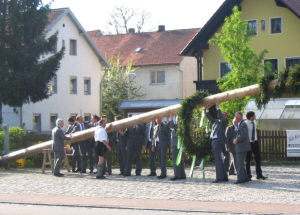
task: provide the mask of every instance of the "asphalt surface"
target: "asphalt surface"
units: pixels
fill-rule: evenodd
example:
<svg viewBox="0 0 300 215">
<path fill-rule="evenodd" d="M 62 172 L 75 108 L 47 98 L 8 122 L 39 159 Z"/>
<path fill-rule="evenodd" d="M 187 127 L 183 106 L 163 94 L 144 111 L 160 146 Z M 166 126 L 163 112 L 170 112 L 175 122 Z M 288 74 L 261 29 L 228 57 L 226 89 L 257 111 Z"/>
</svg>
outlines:
<svg viewBox="0 0 300 215">
<path fill-rule="evenodd" d="M 110 211 L 115 210 L 124 210 L 165 212 L 174 213 L 206 213 L 211 214 L 216 213 L 227 214 L 300 214 L 300 165 L 288 166 L 281 165 L 279 166 L 263 166 L 263 174 L 270 177 L 266 180 L 258 180 L 254 177 L 252 182 L 236 185 L 232 183 L 236 180 L 236 176 L 229 176 L 229 182 L 214 184 L 210 183 L 215 177 L 215 171 L 213 166 L 207 167 L 205 173 L 205 179 L 203 179 L 203 173 L 200 169 L 196 169 L 194 173 L 194 178 L 188 178 L 185 180 L 169 181 L 173 174 L 172 168 L 168 168 L 168 178 L 164 179 L 157 179 L 157 177 L 146 177 L 149 173 L 149 169 L 143 169 L 142 176 L 135 176 L 133 169 L 131 177 L 124 177 L 119 175 L 119 169 L 113 169 L 113 174 L 109 176 L 104 180 L 97 180 L 94 174 L 87 174 L 69 173 L 63 168 L 61 172 L 65 174 L 65 177 L 59 178 L 52 175 L 50 169 L 47 169 L 45 174 L 41 174 L 41 169 L 36 169 L 28 168 L 18 169 L 0 170 L 0 203 L 3 204 L 27 205 L 49 207 L 47 206 L 73 208 L 71 207 L 105 209 Z M 158 169 L 157 174 L 161 173 Z M 3 210 L 0 209 L 0 215 Z"/>
</svg>

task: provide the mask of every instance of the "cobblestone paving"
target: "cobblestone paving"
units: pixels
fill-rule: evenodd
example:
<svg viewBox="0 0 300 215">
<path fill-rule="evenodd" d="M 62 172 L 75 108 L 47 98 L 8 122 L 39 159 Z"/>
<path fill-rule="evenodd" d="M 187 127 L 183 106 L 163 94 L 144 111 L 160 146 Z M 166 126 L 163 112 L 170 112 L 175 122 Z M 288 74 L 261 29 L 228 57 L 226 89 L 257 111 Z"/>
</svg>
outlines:
<svg viewBox="0 0 300 215">
<path fill-rule="evenodd" d="M 27 168 L 21 169 L 0 170 L 0 193 L 5 194 L 26 194 L 49 195 L 98 197 L 138 199 L 159 199 L 168 200 L 209 201 L 238 202 L 284 204 L 300 204 L 300 165 L 293 166 L 263 166 L 263 174 L 270 177 L 266 180 L 258 180 L 254 177 L 252 182 L 238 185 L 232 184 L 236 180 L 236 176 L 229 176 L 229 182 L 214 184 L 211 183 L 215 176 L 215 172 L 214 167 L 210 166 L 206 168 L 206 179 L 202 179 L 202 170 L 196 169 L 194 173 L 194 178 L 189 177 L 185 180 L 171 181 L 169 180 L 173 173 L 172 169 L 168 168 L 169 177 L 165 179 L 160 180 L 155 177 L 146 177 L 149 173 L 149 169 L 143 169 L 142 176 L 135 176 L 134 170 L 131 177 L 124 177 L 119 175 L 119 169 L 113 169 L 113 174 L 105 180 L 96 180 L 94 174 L 87 174 L 69 173 L 63 168 L 61 172 L 65 174 L 65 177 L 59 178 L 52 175 L 50 169 L 47 169 L 45 174 L 42 174 L 40 169 Z M 189 173 L 189 169 L 185 172 Z"/>
</svg>

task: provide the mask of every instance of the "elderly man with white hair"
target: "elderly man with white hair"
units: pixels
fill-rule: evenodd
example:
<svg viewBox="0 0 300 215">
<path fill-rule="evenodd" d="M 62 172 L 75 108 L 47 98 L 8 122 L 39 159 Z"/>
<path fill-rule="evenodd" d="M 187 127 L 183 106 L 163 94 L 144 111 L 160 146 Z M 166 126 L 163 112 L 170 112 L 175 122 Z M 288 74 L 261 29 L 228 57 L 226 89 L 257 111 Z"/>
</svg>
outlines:
<svg viewBox="0 0 300 215">
<path fill-rule="evenodd" d="M 64 140 L 69 140 L 72 138 L 71 134 L 69 138 L 69 136 L 64 135 L 62 128 L 64 125 L 64 121 L 61 119 L 57 119 L 56 121 L 56 125 L 57 125 L 52 131 L 52 136 L 53 144 L 52 148 L 54 152 L 55 160 L 54 172 L 54 176 L 61 177 L 65 176 L 64 175 L 60 173 L 60 168 L 62 161 L 64 153 Z"/>
</svg>

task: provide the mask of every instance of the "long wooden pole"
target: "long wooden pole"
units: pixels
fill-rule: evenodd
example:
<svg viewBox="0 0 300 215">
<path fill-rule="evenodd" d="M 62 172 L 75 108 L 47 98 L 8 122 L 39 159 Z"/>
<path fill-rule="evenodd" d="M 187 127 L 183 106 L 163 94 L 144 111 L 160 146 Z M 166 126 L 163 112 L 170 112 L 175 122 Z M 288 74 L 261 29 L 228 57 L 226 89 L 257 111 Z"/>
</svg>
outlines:
<svg viewBox="0 0 300 215">
<path fill-rule="evenodd" d="M 106 130 L 108 133 L 115 131 L 135 125 L 149 122 L 152 120 L 169 116 L 171 113 L 175 114 L 181 106 L 180 104 L 175 105 L 145 113 L 111 123 L 112 127 L 108 125 Z M 250 86 L 209 96 L 202 99 L 202 104 L 198 104 L 196 108 L 201 108 L 208 105 L 214 105 L 217 101 L 221 103 L 222 102 L 233 100 L 257 94 L 260 90 L 259 85 L 255 84 Z M 39 153 L 41 153 L 43 149 L 50 148 L 52 147 L 52 141 L 49 141 L 16 151 L 0 157 L 0 165 L 2 165 L 14 161 L 18 159 L 23 158 Z M 65 144 L 69 144 L 90 138 L 94 137 L 94 127 L 86 130 L 74 134 L 72 139 L 64 142 Z M 269 90 L 273 90 L 278 82 L 277 80 L 272 80 L 268 86 Z"/>
</svg>

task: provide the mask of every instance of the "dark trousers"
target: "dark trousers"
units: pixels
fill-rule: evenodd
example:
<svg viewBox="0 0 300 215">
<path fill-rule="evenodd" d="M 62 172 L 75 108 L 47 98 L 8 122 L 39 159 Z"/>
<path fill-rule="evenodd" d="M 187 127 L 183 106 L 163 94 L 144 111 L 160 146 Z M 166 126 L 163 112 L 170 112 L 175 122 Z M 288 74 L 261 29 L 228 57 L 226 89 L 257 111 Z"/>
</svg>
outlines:
<svg viewBox="0 0 300 215">
<path fill-rule="evenodd" d="M 74 143 L 73 142 L 72 146 L 74 150 L 73 153 L 72 164 L 72 168 L 75 169 L 76 167 L 76 165 L 79 170 L 81 167 L 80 157 L 79 144 L 78 142 Z"/>
<path fill-rule="evenodd" d="M 150 142 L 148 142 L 149 156 L 150 169 L 150 173 L 156 173 L 156 166 L 155 162 L 156 156 L 156 147 L 154 152 L 153 153 L 152 148 L 152 143 Z"/>
<path fill-rule="evenodd" d="M 179 150 L 177 147 L 172 147 L 172 159 L 174 172 L 174 176 L 178 177 L 179 178 L 185 178 L 186 176 L 186 174 L 184 168 L 184 163 L 183 156 L 182 154 L 181 160 L 179 165 L 176 165 L 176 162 Z"/>
<path fill-rule="evenodd" d="M 86 171 L 86 165 L 87 157 L 86 155 L 88 152 L 89 162 L 90 160 L 89 164 L 90 170 L 93 170 L 93 164 L 94 166 L 93 157 L 93 151 L 91 143 L 90 144 L 89 140 L 85 140 L 87 141 L 83 141 L 79 142 L 79 146 L 82 154 L 81 161 L 81 171 Z"/>
<path fill-rule="evenodd" d="M 219 140 L 217 139 L 213 139 L 212 142 L 212 147 L 214 155 L 215 164 L 216 172 L 216 179 L 219 180 L 223 180 L 228 177 L 225 168 L 221 155 L 222 147 L 223 149 L 224 145 L 219 143 Z"/>
<path fill-rule="evenodd" d="M 111 166 L 112 158 L 112 151 L 107 150 L 106 153 L 105 159 L 106 157 L 104 164 L 103 169 L 103 173 L 104 175 L 107 171 L 109 174 L 112 174 L 112 164 Z"/>
<path fill-rule="evenodd" d="M 120 168 L 120 172 L 121 174 L 125 174 L 125 170 L 127 157 L 127 152 L 126 152 L 124 144 L 122 144 L 118 143 L 118 150 L 117 148 L 118 156 L 118 160 Z"/>
<path fill-rule="evenodd" d="M 226 147 L 225 146 L 222 148 L 222 152 L 224 157 L 224 164 L 226 171 L 229 171 L 230 161 L 230 155 L 228 151 L 226 151 Z"/>
<path fill-rule="evenodd" d="M 142 149 L 138 149 L 134 147 L 132 148 L 128 148 L 127 153 L 126 170 L 126 174 L 131 174 L 132 166 L 132 164 L 134 153 L 136 157 L 136 169 L 135 173 L 137 174 L 141 174 L 142 168 L 141 163 Z"/>
<path fill-rule="evenodd" d="M 236 153 L 234 152 L 230 152 L 231 160 L 229 168 L 229 174 L 235 174 L 236 172 Z"/>
<path fill-rule="evenodd" d="M 262 175 L 261 164 L 261 154 L 259 145 L 258 141 L 255 141 L 250 143 L 251 145 L 251 151 L 248 151 L 246 159 L 246 169 L 248 177 L 250 178 L 252 177 L 251 172 L 251 165 L 252 153 L 254 154 L 255 166 L 256 170 L 256 174 L 257 176 L 261 176 Z"/>
<path fill-rule="evenodd" d="M 60 172 L 60 168 L 64 154 L 64 151 L 54 151 L 55 160 L 54 163 L 54 174 L 59 174 Z"/>
<path fill-rule="evenodd" d="M 161 175 L 167 175 L 166 163 L 167 161 L 167 147 L 161 144 L 162 143 L 157 143 L 157 150 L 158 160 L 160 165 L 161 171 Z"/>
</svg>

